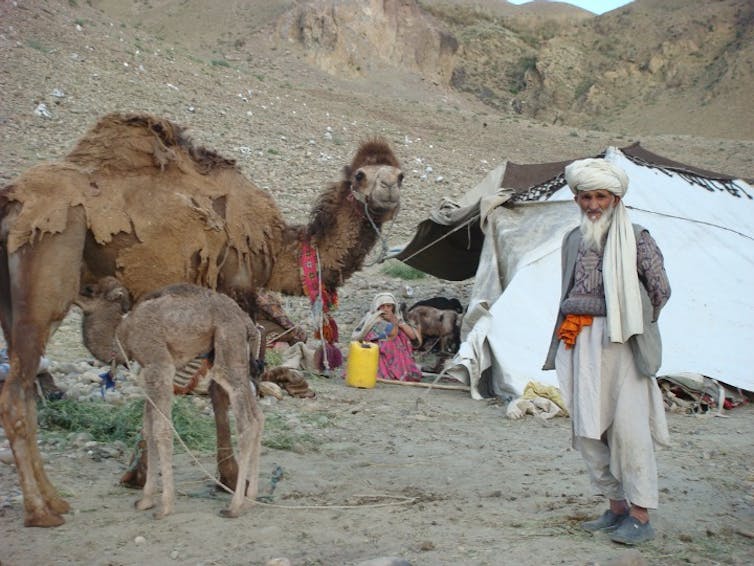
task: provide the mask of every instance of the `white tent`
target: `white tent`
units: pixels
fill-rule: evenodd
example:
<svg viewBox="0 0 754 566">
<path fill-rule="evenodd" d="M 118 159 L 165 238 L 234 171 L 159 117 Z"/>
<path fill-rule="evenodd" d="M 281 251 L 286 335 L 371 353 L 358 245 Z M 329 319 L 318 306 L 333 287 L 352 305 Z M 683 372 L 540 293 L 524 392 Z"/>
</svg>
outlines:
<svg viewBox="0 0 754 566">
<path fill-rule="evenodd" d="M 454 238 L 466 238 L 466 260 L 477 264 L 474 285 L 462 332 L 463 342 L 446 373 L 470 385 L 474 398 L 486 395 L 519 396 L 529 381 L 557 386 L 556 372 L 541 370 L 554 326 L 560 294 L 560 244 L 565 233 L 578 224 L 578 209 L 562 176 L 562 167 L 571 161 L 526 166 L 504 163 L 467 195 L 465 207 L 445 201 L 433 218 L 421 228 L 414 239 L 397 257 L 426 271 L 434 254 L 447 258 L 450 252 L 434 250 L 430 238 L 445 245 Z M 632 221 L 646 227 L 661 246 L 673 293 L 659 320 L 663 341 L 663 362 L 658 375 L 673 375 L 688 372 L 708 376 L 734 387 L 754 392 L 754 202 L 754 190 L 747 182 L 676 163 L 651 153 L 637 144 L 622 149 L 608 148 L 603 157 L 625 169 L 631 182 L 624 200 Z M 509 188 L 506 182 L 512 171 L 525 174 Z M 472 241 L 477 224 L 483 234 L 481 245 Z M 526 185 L 527 181 L 538 177 L 536 184 Z"/>
</svg>

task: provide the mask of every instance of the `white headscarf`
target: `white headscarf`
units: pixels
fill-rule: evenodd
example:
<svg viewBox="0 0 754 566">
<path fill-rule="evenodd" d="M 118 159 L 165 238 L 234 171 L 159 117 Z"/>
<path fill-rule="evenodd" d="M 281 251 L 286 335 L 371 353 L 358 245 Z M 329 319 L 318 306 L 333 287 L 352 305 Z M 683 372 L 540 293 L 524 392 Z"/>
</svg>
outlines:
<svg viewBox="0 0 754 566">
<path fill-rule="evenodd" d="M 363 340 L 375 324 L 383 318 L 379 309 L 383 304 L 393 304 L 395 313 L 399 323 L 403 322 L 402 315 L 398 307 L 397 301 L 392 293 L 386 292 L 382 292 L 375 295 L 370 310 L 357 325 L 352 333 L 351 340 Z"/>
<path fill-rule="evenodd" d="M 603 256 L 603 280 L 607 310 L 608 335 L 611 341 L 623 343 L 634 334 L 641 334 L 643 330 L 642 306 L 637 268 L 637 252 L 635 234 L 622 198 L 615 205 L 612 224 L 609 230 Z M 627 192 L 629 180 L 625 172 L 619 167 L 603 159 L 589 158 L 572 162 L 565 169 L 565 179 L 574 194 L 581 191 L 606 190 L 620 197 Z"/>
<path fill-rule="evenodd" d="M 389 304 L 393 305 L 397 313 L 398 307 L 397 302 L 393 294 L 388 292 L 382 292 L 377 294 L 376 294 L 372 302 L 371 312 L 377 312 L 379 309 L 379 307 L 385 304 Z"/>
</svg>

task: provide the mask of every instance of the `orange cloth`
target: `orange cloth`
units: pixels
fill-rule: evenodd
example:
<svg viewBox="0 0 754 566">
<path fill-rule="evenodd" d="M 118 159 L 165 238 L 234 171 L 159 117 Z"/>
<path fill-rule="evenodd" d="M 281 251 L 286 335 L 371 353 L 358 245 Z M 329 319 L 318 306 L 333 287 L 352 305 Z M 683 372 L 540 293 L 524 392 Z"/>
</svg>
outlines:
<svg viewBox="0 0 754 566">
<path fill-rule="evenodd" d="M 567 314 L 565 319 L 558 330 L 557 334 L 558 338 L 564 342 L 566 349 L 572 348 L 576 341 L 578 335 L 583 327 L 591 325 L 593 321 L 593 315 L 587 315 Z"/>
</svg>

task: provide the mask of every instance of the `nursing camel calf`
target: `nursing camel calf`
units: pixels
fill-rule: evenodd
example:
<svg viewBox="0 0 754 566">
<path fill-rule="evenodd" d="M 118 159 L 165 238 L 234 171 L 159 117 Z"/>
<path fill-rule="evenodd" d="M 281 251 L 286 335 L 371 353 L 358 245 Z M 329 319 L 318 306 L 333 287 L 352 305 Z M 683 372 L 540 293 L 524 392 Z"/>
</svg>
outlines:
<svg viewBox="0 0 754 566">
<path fill-rule="evenodd" d="M 199 356 L 211 352 L 215 358 L 211 375 L 214 387 L 223 390 L 215 393 L 227 396 L 235 417 L 238 437 L 238 468 L 234 494 L 228 508 L 220 512 L 223 516 L 238 517 L 246 498 L 255 499 L 258 487 L 258 468 L 264 417 L 256 402 L 249 375 L 250 361 L 261 340 L 258 330 L 247 314 L 229 297 L 202 287 L 188 284 L 173 285 L 149 295 L 131 310 L 128 290 L 114 277 L 105 277 L 91 287 L 75 301 L 83 310 L 83 342 L 94 356 L 106 363 L 125 363 L 129 360 L 136 360 L 141 366 L 140 379 L 146 396 L 143 428 L 147 449 L 147 472 L 142 497 L 135 503 L 138 510 L 154 508 L 158 477 L 157 461 L 159 457 L 162 486 L 161 509 L 155 512 L 156 519 L 173 513 L 175 500 L 172 464 L 173 444 L 173 431 L 170 419 L 175 371 Z M 227 402 L 219 407 L 212 397 L 215 411 L 224 410 L 226 414 L 222 416 L 227 423 Z"/>
</svg>

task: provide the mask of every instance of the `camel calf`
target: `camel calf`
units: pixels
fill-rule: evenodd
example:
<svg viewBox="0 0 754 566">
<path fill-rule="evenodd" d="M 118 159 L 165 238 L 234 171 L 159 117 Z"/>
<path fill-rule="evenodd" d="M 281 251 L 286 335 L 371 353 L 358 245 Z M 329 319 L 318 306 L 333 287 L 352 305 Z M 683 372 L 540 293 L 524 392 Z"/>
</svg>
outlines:
<svg viewBox="0 0 754 566">
<path fill-rule="evenodd" d="M 83 310 L 83 335 L 85 346 L 103 362 L 125 363 L 126 359 L 137 361 L 141 367 L 140 377 L 146 396 L 143 427 L 147 450 L 147 471 L 142 497 L 135 505 L 138 510 L 153 508 L 158 477 L 157 458 L 162 476 L 162 509 L 155 512 L 155 518 L 162 518 L 173 512 L 175 499 L 172 465 L 173 435 L 170 418 L 173 393 L 173 380 L 176 370 L 200 355 L 214 352 L 212 379 L 229 398 L 237 426 L 239 458 L 235 490 L 228 508 L 220 513 L 228 517 L 238 517 L 247 496 L 253 500 L 257 495 L 259 458 L 264 417 L 257 404 L 249 377 L 251 344 L 258 344 L 261 339 L 258 330 L 246 313 L 229 297 L 202 287 L 186 284 L 172 285 L 148 296 L 131 310 L 128 291 L 115 277 L 106 277 L 87 289 L 87 296 L 81 294 L 76 302 Z"/>
</svg>

